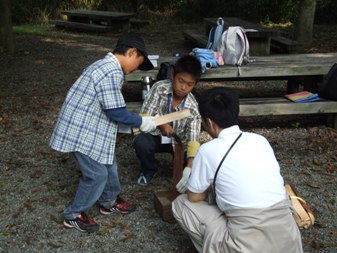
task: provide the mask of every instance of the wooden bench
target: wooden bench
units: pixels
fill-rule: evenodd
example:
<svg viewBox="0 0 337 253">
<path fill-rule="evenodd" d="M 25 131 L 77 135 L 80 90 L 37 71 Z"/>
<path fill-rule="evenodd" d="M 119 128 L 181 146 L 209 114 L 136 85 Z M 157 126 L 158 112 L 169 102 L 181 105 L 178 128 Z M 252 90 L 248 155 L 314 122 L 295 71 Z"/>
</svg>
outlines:
<svg viewBox="0 0 337 253">
<path fill-rule="evenodd" d="M 183 35 L 185 39 L 190 41 L 196 45 L 197 47 L 204 48 L 206 47 L 207 41 L 208 40 L 207 36 L 202 33 L 199 32 L 195 30 L 184 30 L 183 33 Z"/>
<path fill-rule="evenodd" d="M 275 37 L 271 37 L 271 44 L 272 50 L 282 53 L 289 53 L 291 54 L 296 53 L 300 50 L 300 46 L 298 42 L 282 36 L 279 36 Z"/>
<path fill-rule="evenodd" d="M 52 22 L 57 26 L 80 29 L 84 30 L 104 32 L 111 31 L 119 31 L 130 27 L 130 18 L 136 15 L 133 13 L 116 12 L 104 11 L 92 10 L 78 9 L 75 10 L 71 10 L 63 11 L 62 14 L 67 16 L 67 20 L 57 20 Z"/>
<path fill-rule="evenodd" d="M 138 29 L 146 26 L 150 24 L 150 21 L 149 20 L 145 20 L 141 19 L 131 18 L 130 20 L 130 24 L 132 28 L 134 28 Z"/>
<path fill-rule="evenodd" d="M 329 125 L 330 125 L 337 130 L 337 101 L 323 100 L 313 102 L 303 103 L 296 103 L 292 102 L 285 98 L 281 97 L 273 97 L 269 98 L 244 98 L 240 99 L 240 117 L 261 116 L 275 115 L 273 116 L 281 115 L 291 115 L 314 114 L 330 114 L 330 121 Z M 139 113 L 142 103 L 143 102 L 127 102 L 127 106 L 128 110 L 135 113 Z"/>
<path fill-rule="evenodd" d="M 92 31 L 101 32 L 107 32 L 112 30 L 112 28 L 108 26 L 102 25 L 93 24 L 87 23 L 75 22 L 59 20 L 54 20 L 50 22 L 55 25 L 57 27 L 68 28 L 75 29 Z"/>
</svg>

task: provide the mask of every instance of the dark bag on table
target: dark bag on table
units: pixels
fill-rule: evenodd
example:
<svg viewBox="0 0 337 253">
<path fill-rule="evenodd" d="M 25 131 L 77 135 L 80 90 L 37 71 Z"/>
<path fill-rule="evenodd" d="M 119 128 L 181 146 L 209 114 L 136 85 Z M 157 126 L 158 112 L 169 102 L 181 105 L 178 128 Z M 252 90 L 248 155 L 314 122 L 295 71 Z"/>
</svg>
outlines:
<svg viewBox="0 0 337 253">
<path fill-rule="evenodd" d="M 319 97 L 331 100 L 333 100 L 337 101 L 337 63 L 335 63 L 324 78 L 323 82 L 322 83 L 318 88 L 318 93 Z"/>
<path fill-rule="evenodd" d="M 160 64 L 160 66 L 156 79 L 156 81 L 164 80 L 169 79 L 171 79 L 173 70 L 173 64 L 169 62 L 164 62 Z"/>
</svg>

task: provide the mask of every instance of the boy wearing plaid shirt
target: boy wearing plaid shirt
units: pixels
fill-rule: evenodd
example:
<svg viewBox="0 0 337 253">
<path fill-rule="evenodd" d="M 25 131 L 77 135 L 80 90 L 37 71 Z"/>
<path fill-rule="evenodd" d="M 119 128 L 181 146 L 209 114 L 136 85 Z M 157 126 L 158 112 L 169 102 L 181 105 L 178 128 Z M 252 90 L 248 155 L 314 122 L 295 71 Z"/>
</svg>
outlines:
<svg viewBox="0 0 337 253">
<path fill-rule="evenodd" d="M 124 82 L 124 76 L 137 69 L 144 70 L 151 70 L 153 66 L 147 56 L 144 40 L 134 34 L 127 34 L 118 40 L 115 50 L 86 68 L 82 74 L 73 85 L 67 95 L 50 141 L 50 146 L 54 149 L 61 152 L 71 152 L 75 159 L 82 174 L 74 201 L 64 211 L 64 227 L 69 228 L 75 228 L 82 232 L 93 232 L 99 230 L 99 225 L 87 216 L 87 212 L 97 201 L 100 207 L 100 214 L 110 214 L 114 211 L 125 214 L 135 211 L 135 206 L 126 202 L 119 194 L 121 190 L 115 156 L 115 148 L 118 123 L 140 128 L 141 131 L 148 132 L 155 129 L 155 125 L 151 117 L 144 117 L 128 112 L 121 90 Z"/>
<path fill-rule="evenodd" d="M 149 133 L 142 133 L 136 136 L 134 143 L 135 152 L 141 163 L 141 173 L 137 183 L 143 186 L 147 186 L 158 171 L 159 162 L 155 158 L 155 153 L 174 153 L 173 146 L 175 139 L 179 138 L 183 143 L 186 148 L 186 167 L 184 168 L 182 178 L 176 187 L 178 191 L 182 193 L 186 191 L 187 183 L 191 170 L 193 159 L 200 145 L 199 140 L 201 125 L 201 120 L 198 108 L 197 100 L 191 92 L 201 77 L 201 66 L 199 60 L 193 56 L 187 55 L 178 59 L 173 68 L 172 80 L 169 79 L 156 82 L 150 90 L 145 100 L 141 109 L 141 115 L 159 116 L 185 109 L 189 109 L 191 113 L 190 117 L 175 121 L 171 124 L 159 125 L 156 130 Z"/>
</svg>

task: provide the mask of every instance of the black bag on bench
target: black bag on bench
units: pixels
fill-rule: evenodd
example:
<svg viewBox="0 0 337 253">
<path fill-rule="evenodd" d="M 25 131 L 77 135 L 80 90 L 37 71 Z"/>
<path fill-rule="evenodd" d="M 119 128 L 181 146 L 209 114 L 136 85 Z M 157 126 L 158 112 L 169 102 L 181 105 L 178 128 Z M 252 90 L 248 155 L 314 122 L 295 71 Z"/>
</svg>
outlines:
<svg viewBox="0 0 337 253">
<path fill-rule="evenodd" d="M 328 73 L 325 77 L 322 83 L 318 88 L 318 93 L 319 97 L 337 101 L 337 63 L 335 63 L 329 71 Z"/>
</svg>

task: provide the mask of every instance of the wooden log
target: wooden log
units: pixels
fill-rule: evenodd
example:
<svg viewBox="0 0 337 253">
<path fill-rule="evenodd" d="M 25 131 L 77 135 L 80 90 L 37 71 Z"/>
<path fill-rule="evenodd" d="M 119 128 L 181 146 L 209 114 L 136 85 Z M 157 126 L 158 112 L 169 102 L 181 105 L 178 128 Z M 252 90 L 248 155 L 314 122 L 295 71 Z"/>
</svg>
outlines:
<svg viewBox="0 0 337 253">
<path fill-rule="evenodd" d="M 172 211 L 172 202 L 175 198 L 172 191 L 170 190 L 166 191 L 156 191 L 154 194 L 154 206 L 157 213 L 159 214 L 163 221 L 173 221 L 174 219 Z"/>
</svg>

